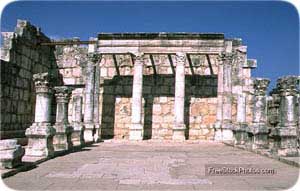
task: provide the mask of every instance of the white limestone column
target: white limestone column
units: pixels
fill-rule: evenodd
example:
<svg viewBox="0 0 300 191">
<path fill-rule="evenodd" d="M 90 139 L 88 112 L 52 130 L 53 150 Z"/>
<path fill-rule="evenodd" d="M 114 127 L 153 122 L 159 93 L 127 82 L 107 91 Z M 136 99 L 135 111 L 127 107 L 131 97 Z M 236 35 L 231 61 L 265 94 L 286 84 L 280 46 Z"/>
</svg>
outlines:
<svg viewBox="0 0 300 191">
<path fill-rule="evenodd" d="M 179 52 L 181 53 L 176 53 L 176 66 L 175 87 L 175 93 L 174 112 L 175 118 L 174 122 L 173 133 L 173 140 L 185 140 L 185 133 L 186 127 L 184 123 L 184 113 L 185 93 L 185 70 L 186 54 Z"/>
<path fill-rule="evenodd" d="M 226 41 L 225 44 L 225 51 L 222 53 L 221 58 L 223 61 L 223 100 L 222 107 L 223 105 L 222 113 L 223 111 L 222 132 L 222 140 L 232 140 L 233 138 L 232 125 L 232 72 L 233 56 L 234 56 L 232 52 L 232 41 Z"/>
<path fill-rule="evenodd" d="M 277 82 L 279 88 L 280 94 L 280 123 L 278 128 L 276 128 L 275 135 L 278 140 L 276 146 L 278 156 L 284 156 L 288 157 L 299 156 L 298 147 L 297 149 L 298 143 L 297 144 L 298 139 L 297 134 L 298 134 L 297 129 L 297 119 L 296 102 L 298 90 L 297 91 L 298 76 L 286 76 L 278 79 Z"/>
<path fill-rule="evenodd" d="M 144 58 L 142 53 L 140 53 L 135 55 L 134 60 L 134 70 L 133 81 L 132 102 L 132 124 L 130 128 L 129 137 L 130 140 L 141 140 L 143 139 L 143 135 L 142 114 L 142 96 L 143 76 L 143 70 Z"/>
<path fill-rule="evenodd" d="M 73 129 L 68 120 L 68 106 L 71 94 L 72 89 L 66 86 L 58 86 L 54 88 L 55 90 L 56 104 L 57 102 L 56 121 L 54 127 L 56 129 L 56 133 L 53 139 L 54 151 L 59 151 L 68 150 L 72 148 L 71 135 Z"/>
<path fill-rule="evenodd" d="M 268 133 L 269 131 L 267 127 L 266 120 L 266 114 L 267 116 L 266 107 L 266 94 L 267 88 L 270 82 L 270 80 L 265 78 L 256 78 L 254 81 L 254 88 L 255 90 L 254 95 L 253 116 L 253 120 L 252 125 L 250 128 L 253 135 L 252 145 L 252 149 L 255 149 L 268 148 Z"/>
<path fill-rule="evenodd" d="M 217 94 L 218 92 L 217 99 L 217 109 L 216 118 L 215 129 L 215 133 L 214 140 L 219 141 L 223 140 L 222 139 L 222 132 L 221 128 L 223 121 L 223 63 L 222 58 L 221 60 L 219 56 L 218 58 L 218 83 Z"/>
<path fill-rule="evenodd" d="M 86 72 L 85 91 L 84 89 L 85 97 L 84 117 L 84 124 L 85 128 L 84 133 L 84 138 L 85 142 L 93 142 L 94 140 L 93 136 L 94 126 L 93 115 L 94 109 L 93 105 L 94 101 L 94 77 L 95 67 L 93 61 L 92 61 L 94 54 L 90 53 L 86 68 Z"/>
<path fill-rule="evenodd" d="M 28 138 L 28 144 L 25 153 L 27 156 L 44 157 L 52 156 L 54 154 L 53 141 L 53 136 L 55 135 L 56 131 L 51 124 L 51 101 L 53 93 L 52 87 L 50 85 L 51 75 L 47 73 L 39 73 L 33 75 L 33 79 L 35 84 L 36 94 L 35 118 L 35 122 L 28 128 L 26 130 L 25 134 Z"/>
<path fill-rule="evenodd" d="M 94 140 L 97 142 L 101 141 L 100 140 L 101 135 L 99 134 L 101 133 L 99 121 L 99 111 L 100 105 L 99 101 L 100 91 L 100 67 L 98 62 L 95 67 L 95 73 L 94 90 L 94 105 L 93 103 L 94 109 L 94 114 L 93 112 L 94 117 L 95 131 L 94 136 Z M 101 60 L 97 61 L 100 62 L 100 61 Z"/>
<path fill-rule="evenodd" d="M 97 53 L 92 52 L 88 54 L 88 60 L 86 68 L 86 72 L 85 93 L 85 98 L 84 119 L 84 124 L 85 128 L 84 133 L 84 139 L 86 143 L 89 143 L 95 141 L 94 138 L 95 125 L 94 120 L 94 102 L 95 82 L 95 66 L 100 59 L 102 57 Z"/>
<path fill-rule="evenodd" d="M 84 127 L 82 121 L 82 104 L 83 104 L 82 100 L 82 96 L 78 95 L 77 95 L 73 97 L 73 127 L 72 138 L 72 142 L 73 146 L 79 146 L 84 145 L 84 140 L 83 135 Z"/>
</svg>

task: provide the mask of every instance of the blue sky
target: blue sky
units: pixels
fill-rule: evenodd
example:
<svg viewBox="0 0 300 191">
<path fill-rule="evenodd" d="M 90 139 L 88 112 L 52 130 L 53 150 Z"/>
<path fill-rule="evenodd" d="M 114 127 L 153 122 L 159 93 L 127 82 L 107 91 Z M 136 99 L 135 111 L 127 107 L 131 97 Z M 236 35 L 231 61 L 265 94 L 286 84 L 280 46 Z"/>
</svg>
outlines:
<svg viewBox="0 0 300 191">
<path fill-rule="evenodd" d="M 2 13 L 1 20 L 1 31 L 13 31 L 16 24 L 16 19 L 23 19 L 28 20 L 33 24 L 41 27 L 43 32 L 49 36 L 55 38 L 79 37 L 83 40 L 96 36 L 98 32 L 220 32 L 224 33 L 226 38 L 238 37 L 243 39 L 243 43 L 248 46 L 248 58 L 254 58 L 258 60 L 258 68 L 253 71 L 253 76 L 260 77 L 266 77 L 272 80 L 271 86 L 274 86 L 274 82 L 279 76 L 288 75 L 299 75 L 299 17 L 296 9 L 291 5 L 285 2 L 278 1 L 264 2 L 253 1 L 239 2 L 204 2 L 202 1 L 194 2 L 102 2 L 98 1 L 90 2 L 61 1 L 51 2 L 32 1 L 30 2 L 23 1 L 9 4 Z"/>
</svg>

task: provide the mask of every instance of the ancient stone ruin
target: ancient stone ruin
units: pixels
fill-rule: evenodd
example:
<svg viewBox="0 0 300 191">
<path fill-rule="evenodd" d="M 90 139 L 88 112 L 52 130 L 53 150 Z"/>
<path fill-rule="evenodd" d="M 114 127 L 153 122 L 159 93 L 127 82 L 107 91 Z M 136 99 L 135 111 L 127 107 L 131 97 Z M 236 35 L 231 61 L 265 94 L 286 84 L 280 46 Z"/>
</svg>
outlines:
<svg viewBox="0 0 300 191">
<path fill-rule="evenodd" d="M 243 44 L 241 39 L 226 39 L 222 33 L 101 33 L 95 38 L 90 38 L 88 42 L 83 42 L 76 38 L 55 42 L 43 34 L 40 29 L 33 26 L 27 21 L 18 20 L 15 32 L 3 32 L 3 44 L 1 50 L 1 139 L 15 139 L 26 148 L 25 156 L 47 157 L 72 148 L 107 139 L 124 139 L 132 141 L 139 141 L 148 139 L 181 141 L 191 140 L 231 141 L 236 145 L 242 145 L 250 149 L 266 149 L 278 156 L 297 156 L 299 149 L 299 76 L 285 76 L 279 79 L 276 86 L 268 97 L 267 89 L 270 82 L 267 78 L 251 78 L 251 70 L 257 67 L 256 60 L 247 58 L 247 46 Z"/>
</svg>

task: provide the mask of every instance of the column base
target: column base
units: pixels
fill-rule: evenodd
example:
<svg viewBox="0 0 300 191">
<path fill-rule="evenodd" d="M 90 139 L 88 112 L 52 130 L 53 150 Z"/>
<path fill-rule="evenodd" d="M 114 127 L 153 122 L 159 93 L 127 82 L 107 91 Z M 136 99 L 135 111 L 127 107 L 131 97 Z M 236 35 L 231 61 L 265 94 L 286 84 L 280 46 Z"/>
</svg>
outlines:
<svg viewBox="0 0 300 191">
<path fill-rule="evenodd" d="M 99 124 L 95 124 L 95 131 L 93 137 L 94 135 L 94 141 L 96 142 L 100 142 L 101 138 L 101 134 L 100 125 Z"/>
<path fill-rule="evenodd" d="M 53 141 L 54 151 L 61 151 L 70 150 L 72 147 L 71 134 L 73 130 L 74 129 L 70 126 L 66 124 L 55 124 L 54 127 L 56 129 L 56 133 L 54 137 L 53 136 Z"/>
<path fill-rule="evenodd" d="M 132 124 L 132 127 L 130 129 L 129 136 L 129 140 L 143 140 L 143 125 L 141 124 Z"/>
<path fill-rule="evenodd" d="M 273 150 L 278 156 L 291 157 L 295 157 L 299 156 L 298 145 L 298 141 L 297 132 L 296 128 L 288 128 L 284 129 L 278 128 L 273 131 L 272 134 L 273 135 L 275 140 L 274 142 L 274 146 Z"/>
<path fill-rule="evenodd" d="M 247 123 L 237 123 L 235 126 L 235 127 L 233 131 L 234 137 L 234 145 L 245 145 L 248 139 L 248 133 L 246 132 L 247 128 Z"/>
<path fill-rule="evenodd" d="M 268 138 L 268 134 L 254 134 L 253 137 L 253 141 L 251 147 L 251 148 L 255 150 L 256 149 L 267 149 L 269 147 Z"/>
<path fill-rule="evenodd" d="M 51 123 L 33 123 L 28 129 L 27 127 L 25 134 L 28 138 L 28 144 L 25 150 L 25 156 L 44 157 L 49 157 L 54 155 L 53 140 L 53 136 L 55 135 L 56 131 L 50 124 Z"/>
<path fill-rule="evenodd" d="M 247 141 L 248 137 L 248 133 L 244 131 L 235 131 L 234 134 L 234 145 L 245 145 Z"/>
<path fill-rule="evenodd" d="M 84 128 L 83 124 L 79 123 L 74 123 L 73 125 L 74 129 L 71 135 L 71 139 L 73 146 L 83 146 L 84 144 L 84 138 L 83 136 L 84 132 Z"/>
<path fill-rule="evenodd" d="M 94 131 L 94 124 L 90 123 L 88 123 L 83 126 L 85 126 L 84 133 L 84 138 L 85 144 L 89 144 L 94 142 L 94 135 L 93 137 Z"/>
<path fill-rule="evenodd" d="M 174 125 L 172 139 L 176 141 L 182 141 L 186 140 L 185 133 L 186 128 L 185 124 L 181 124 L 179 125 Z"/>
</svg>

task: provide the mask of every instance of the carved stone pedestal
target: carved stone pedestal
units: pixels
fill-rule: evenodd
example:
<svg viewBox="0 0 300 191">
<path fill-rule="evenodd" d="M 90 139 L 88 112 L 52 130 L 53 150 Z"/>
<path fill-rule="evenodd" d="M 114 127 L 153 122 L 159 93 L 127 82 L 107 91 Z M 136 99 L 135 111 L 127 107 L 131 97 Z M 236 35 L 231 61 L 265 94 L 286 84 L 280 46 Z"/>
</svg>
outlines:
<svg viewBox="0 0 300 191">
<path fill-rule="evenodd" d="M 70 125 L 66 124 L 55 124 L 54 127 L 56 129 L 56 133 L 53 139 L 53 144 L 55 152 L 56 151 L 70 150 L 72 147 L 71 134 L 73 130 L 73 129 Z"/>
<path fill-rule="evenodd" d="M 84 126 L 85 127 L 84 130 L 84 139 L 85 143 L 90 143 L 94 142 L 94 124 L 93 122 L 91 123 L 85 123 Z"/>
<path fill-rule="evenodd" d="M 267 149 L 269 145 L 268 139 L 268 135 L 269 131 L 266 125 L 264 124 L 255 124 L 250 127 L 250 132 L 252 135 L 251 144 L 251 148 L 254 149 Z"/>
<path fill-rule="evenodd" d="M 143 140 L 143 125 L 141 124 L 132 124 L 132 125 L 129 132 L 129 139 L 132 140 Z"/>
<path fill-rule="evenodd" d="M 234 131 L 234 145 L 242 145 L 246 144 L 246 143 L 248 139 L 248 133 L 246 132 L 247 128 L 247 123 L 237 123 L 235 127 L 233 133 Z"/>
<path fill-rule="evenodd" d="M 186 129 L 185 124 L 181 124 L 183 125 L 175 125 L 177 126 L 173 128 L 173 134 L 172 139 L 176 141 L 184 141 L 186 139 L 185 136 L 185 131 Z"/>
<path fill-rule="evenodd" d="M 299 156 L 299 152 L 297 148 L 297 132 L 296 128 L 292 129 L 285 129 L 277 128 L 272 131 L 272 135 L 274 138 L 274 146 L 272 150 L 275 153 L 279 156 L 292 157 Z"/>
<path fill-rule="evenodd" d="M 73 123 L 73 130 L 71 135 L 71 139 L 73 146 L 83 146 L 84 144 L 84 136 L 83 138 L 84 132 L 84 127 L 82 123 Z"/>
<path fill-rule="evenodd" d="M 0 168 L 13 168 L 21 164 L 21 162 L 22 158 L 25 153 L 23 148 L 19 145 L 17 145 L 17 140 L 13 139 L 8 139 L 6 140 L 0 140 Z"/>
<path fill-rule="evenodd" d="M 50 123 L 33 123 L 31 127 L 27 129 L 26 128 L 26 133 L 25 133 L 28 138 L 28 144 L 25 151 L 26 155 L 27 156 L 44 157 L 53 156 L 54 152 L 53 143 L 53 136 L 55 135 L 56 131 L 52 126 Z"/>
</svg>

